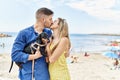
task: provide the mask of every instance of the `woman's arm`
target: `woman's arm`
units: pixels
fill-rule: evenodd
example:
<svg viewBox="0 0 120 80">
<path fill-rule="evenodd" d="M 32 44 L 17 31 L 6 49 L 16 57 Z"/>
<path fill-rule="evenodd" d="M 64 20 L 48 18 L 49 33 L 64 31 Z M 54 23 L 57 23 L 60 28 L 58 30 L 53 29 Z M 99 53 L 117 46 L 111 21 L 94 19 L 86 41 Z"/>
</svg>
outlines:
<svg viewBox="0 0 120 80">
<path fill-rule="evenodd" d="M 51 52 L 50 47 L 51 43 L 48 43 L 46 47 L 47 55 L 50 56 L 51 56 Z"/>
<path fill-rule="evenodd" d="M 68 41 L 68 38 L 65 37 L 61 39 L 57 47 L 56 48 L 53 52 L 53 53 L 49 55 L 49 62 L 52 63 L 56 61 L 62 53 L 66 50 Z"/>
<path fill-rule="evenodd" d="M 72 50 L 73 49 L 68 47 L 67 50 L 66 55 L 65 53 L 65 57 L 69 57 L 70 54 Z"/>
</svg>

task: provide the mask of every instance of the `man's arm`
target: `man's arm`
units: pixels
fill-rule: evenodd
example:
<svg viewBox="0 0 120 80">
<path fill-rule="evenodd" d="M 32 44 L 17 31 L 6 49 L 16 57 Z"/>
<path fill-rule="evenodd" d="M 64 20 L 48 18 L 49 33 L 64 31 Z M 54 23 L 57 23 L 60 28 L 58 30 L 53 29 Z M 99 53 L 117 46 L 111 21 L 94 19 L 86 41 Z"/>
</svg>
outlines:
<svg viewBox="0 0 120 80">
<path fill-rule="evenodd" d="M 42 56 L 39 50 L 38 50 L 34 53 L 36 54 L 30 54 L 28 58 L 28 60 L 32 60 L 37 59 L 41 57 L 42 57 Z"/>
<path fill-rule="evenodd" d="M 16 39 L 15 40 L 14 44 L 13 45 L 12 52 L 11 56 L 13 61 L 18 62 L 24 62 L 24 63 L 28 61 L 29 60 L 37 59 L 38 58 L 42 56 L 40 52 L 41 51 L 36 51 L 36 53 L 34 54 L 28 54 L 24 52 L 23 51 L 24 48 L 26 44 L 26 40 L 28 40 L 26 36 L 26 33 L 23 31 L 21 31 L 18 35 Z"/>
<path fill-rule="evenodd" d="M 28 61 L 29 54 L 24 53 L 23 51 L 25 44 L 26 46 L 26 41 L 25 32 L 21 31 L 21 33 L 20 31 L 17 37 L 14 42 L 12 50 L 12 52 L 11 56 L 13 61 L 18 62 L 24 62 L 24 63 Z"/>
</svg>

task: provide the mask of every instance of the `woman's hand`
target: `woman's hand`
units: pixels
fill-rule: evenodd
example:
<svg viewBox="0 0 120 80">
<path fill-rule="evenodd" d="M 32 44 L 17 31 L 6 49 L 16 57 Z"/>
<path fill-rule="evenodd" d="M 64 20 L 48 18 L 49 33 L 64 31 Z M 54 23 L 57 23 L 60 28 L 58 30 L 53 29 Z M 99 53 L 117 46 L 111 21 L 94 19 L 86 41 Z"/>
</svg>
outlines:
<svg viewBox="0 0 120 80">
<path fill-rule="evenodd" d="M 51 55 L 50 44 L 49 42 L 46 47 L 46 50 L 49 57 Z"/>
</svg>

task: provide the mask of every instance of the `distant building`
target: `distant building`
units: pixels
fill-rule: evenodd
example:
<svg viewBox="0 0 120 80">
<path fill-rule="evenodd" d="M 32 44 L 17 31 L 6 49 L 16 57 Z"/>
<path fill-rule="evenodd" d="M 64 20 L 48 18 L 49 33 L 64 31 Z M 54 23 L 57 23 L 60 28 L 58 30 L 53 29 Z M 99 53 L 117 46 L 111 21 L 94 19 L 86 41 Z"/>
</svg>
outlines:
<svg viewBox="0 0 120 80">
<path fill-rule="evenodd" d="M 12 36 L 8 34 L 0 33 L 0 37 L 12 37 Z"/>
</svg>

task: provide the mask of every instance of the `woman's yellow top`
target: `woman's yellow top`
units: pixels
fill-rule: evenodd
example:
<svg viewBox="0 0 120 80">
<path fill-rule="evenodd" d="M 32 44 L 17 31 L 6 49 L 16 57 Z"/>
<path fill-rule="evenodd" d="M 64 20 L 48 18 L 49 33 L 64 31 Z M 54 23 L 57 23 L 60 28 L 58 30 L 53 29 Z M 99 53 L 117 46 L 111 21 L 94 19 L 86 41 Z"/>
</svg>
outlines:
<svg viewBox="0 0 120 80">
<path fill-rule="evenodd" d="M 69 71 L 68 69 L 66 60 L 65 55 L 65 50 L 58 59 L 53 63 L 49 63 L 49 70 L 50 76 L 50 80 L 70 80 L 70 76 Z M 51 44 L 50 48 L 52 51 L 53 46 Z"/>
</svg>

